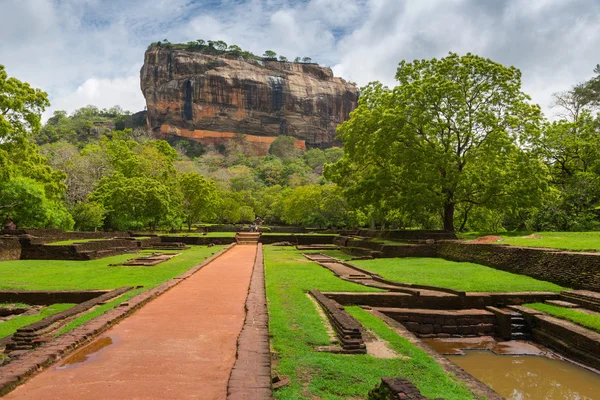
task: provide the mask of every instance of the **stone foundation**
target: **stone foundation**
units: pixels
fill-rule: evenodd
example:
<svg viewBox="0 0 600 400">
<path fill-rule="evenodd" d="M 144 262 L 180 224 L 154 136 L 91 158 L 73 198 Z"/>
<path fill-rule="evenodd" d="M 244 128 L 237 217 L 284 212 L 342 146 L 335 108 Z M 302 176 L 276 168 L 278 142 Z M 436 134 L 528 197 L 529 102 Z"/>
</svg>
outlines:
<svg viewBox="0 0 600 400">
<path fill-rule="evenodd" d="M 17 260 L 21 259 L 21 245 L 17 237 L 13 237 L 7 236 L 9 237 L 0 237 L 0 261 Z"/>
<path fill-rule="evenodd" d="M 428 400 L 425 396 L 421 395 L 420 390 L 408 380 L 403 378 L 382 378 L 381 384 L 371 391 L 369 393 L 367 400 Z"/>
<path fill-rule="evenodd" d="M 376 308 L 376 310 L 386 315 L 403 324 L 407 330 L 414 333 L 420 337 L 438 337 L 442 338 L 453 337 L 483 336 L 495 334 L 495 317 L 493 313 L 483 310 L 476 309 L 456 310 L 451 311 L 441 310 L 419 309 L 387 308 Z"/>
</svg>

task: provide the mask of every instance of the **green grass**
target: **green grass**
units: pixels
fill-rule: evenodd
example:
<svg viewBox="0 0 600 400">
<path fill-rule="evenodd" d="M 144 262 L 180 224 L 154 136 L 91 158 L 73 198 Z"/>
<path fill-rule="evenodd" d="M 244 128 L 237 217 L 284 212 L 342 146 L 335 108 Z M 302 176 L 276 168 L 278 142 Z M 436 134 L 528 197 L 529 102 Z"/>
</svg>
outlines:
<svg viewBox="0 0 600 400">
<path fill-rule="evenodd" d="M 223 246 L 206 247 L 198 246 L 185 251 L 180 255 L 164 263 L 151 267 L 110 267 L 109 264 L 117 264 L 140 256 L 136 254 L 128 254 L 90 261 L 74 261 L 52 260 L 45 261 L 29 260 L 6 261 L 0 262 L 0 290 L 14 289 L 25 290 L 65 290 L 88 289 L 113 289 L 124 286 L 143 286 L 147 288 L 155 286 L 182 273 L 223 248 Z"/>
<path fill-rule="evenodd" d="M 302 254 L 321 254 L 332 257 L 342 260 L 348 261 L 355 257 L 355 256 L 345 253 L 339 250 L 310 250 L 308 251 L 301 251 Z"/>
<path fill-rule="evenodd" d="M 0 303 L 0 308 L 20 308 L 29 307 L 29 305 L 24 303 L 18 302 L 15 302 L 11 303 Z"/>
<path fill-rule="evenodd" d="M 541 311 L 561 319 L 567 320 L 584 327 L 600 333 L 600 315 L 596 315 L 552 305 L 540 303 L 531 303 L 529 304 L 524 304 L 524 306 L 540 311 Z"/>
<path fill-rule="evenodd" d="M 377 238 L 372 240 L 375 242 L 380 243 L 388 245 L 405 245 L 409 244 L 409 243 L 385 239 L 384 239 Z"/>
<path fill-rule="evenodd" d="M 236 232 L 209 232 L 205 234 L 198 232 L 182 232 L 180 233 L 173 233 L 159 234 L 159 236 L 182 237 L 206 237 L 210 238 L 221 237 L 227 237 L 227 238 L 235 236 Z"/>
<path fill-rule="evenodd" d="M 460 238 L 466 240 L 472 240 L 478 237 L 489 235 L 501 236 L 504 240 L 495 244 L 505 244 L 517 246 L 551 248 L 578 251 L 600 251 L 600 232 L 517 232 L 491 233 L 486 233 L 470 232 L 458 235 Z M 532 234 L 539 235 L 542 239 L 530 238 L 523 238 Z"/>
<path fill-rule="evenodd" d="M 0 322 L 0 338 L 2 338 L 13 334 L 16 330 L 20 328 L 41 320 L 46 317 L 68 309 L 74 306 L 76 304 L 64 304 L 60 303 L 58 304 L 54 304 L 43 308 L 40 313 L 35 315 L 19 316 L 15 317 L 3 322 Z"/>
<path fill-rule="evenodd" d="M 552 283 L 538 280 L 522 275 L 515 274 L 472 263 L 449 261 L 437 258 L 390 258 L 388 259 L 362 260 L 353 261 L 353 264 L 374 272 L 386 278 L 397 282 L 437 286 L 470 292 L 504 292 L 527 291 L 546 291 L 557 292 L 566 289 Z"/>
<path fill-rule="evenodd" d="M 96 241 L 104 241 L 109 239 L 107 238 L 102 238 L 100 239 L 85 239 L 69 240 L 61 241 L 46 243 L 46 245 L 50 246 L 54 246 L 71 245 L 77 243 L 86 243 Z"/>
<path fill-rule="evenodd" d="M 266 284 L 269 313 L 269 327 L 272 337 L 271 344 L 275 353 L 275 361 L 273 367 L 278 374 L 290 376 L 291 384 L 274 392 L 275 399 L 362 399 L 378 384 L 383 376 L 407 376 L 429 397 L 443 397 L 447 399 L 472 399 L 468 391 L 450 377 L 425 353 L 394 333 L 381 321 L 358 308 L 350 308 L 351 312 L 368 327 L 387 340 L 396 351 L 412 358 L 408 359 L 380 359 L 365 355 L 344 355 L 313 351 L 314 346 L 329 345 L 329 339 L 320 317 L 311 301 L 306 295 L 306 291 L 315 288 L 325 291 L 375 291 L 369 288 L 341 280 L 328 270 L 302 257 L 301 252 L 290 248 L 265 246 Z"/>
<path fill-rule="evenodd" d="M 133 297 L 149 289 L 150 288 L 141 288 L 139 289 L 135 289 L 126 293 L 119 297 L 103 305 L 99 306 L 95 308 L 90 312 L 86 314 L 80 316 L 75 319 L 65 326 L 59 333 L 59 335 L 63 334 L 72 330 L 97 317 L 115 308 L 120 304 L 127 301 Z"/>
<path fill-rule="evenodd" d="M 122 262 L 140 256 L 131 254 L 90 261 L 8 261 L 0 263 L 0 289 L 49 290 L 102 289 L 112 289 L 124 286 L 144 286 L 128 292 L 106 304 L 96 307 L 90 312 L 78 317 L 65 326 L 59 334 L 70 331 L 116 307 L 123 302 L 172 278 L 188 270 L 213 254 L 221 250 L 224 246 L 205 247 L 200 246 L 189 249 L 178 256 L 166 262 L 153 267 L 108 267 L 109 264 Z M 19 327 L 27 325 L 42 319 L 51 314 L 44 313 L 35 316 L 17 317 L 0 324 L 0 335 L 5 325 L 23 318 L 23 324 L 12 328 L 6 328 L 10 335 Z M 148 253 L 154 251 L 142 251 L 141 253 Z"/>
</svg>

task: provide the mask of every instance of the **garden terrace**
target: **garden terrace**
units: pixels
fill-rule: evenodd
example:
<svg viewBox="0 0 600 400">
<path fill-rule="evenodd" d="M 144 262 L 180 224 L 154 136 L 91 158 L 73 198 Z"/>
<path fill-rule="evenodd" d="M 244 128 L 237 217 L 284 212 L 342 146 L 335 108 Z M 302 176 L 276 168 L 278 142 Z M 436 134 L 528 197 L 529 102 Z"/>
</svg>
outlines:
<svg viewBox="0 0 600 400">
<path fill-rule="evenodd" d="M 336 398 L 362 398 L 381 381 L 381 376 L 405 376 L 419 388 L 424 396 L 434 398 L 442 396 L 446 399 L 466 399 L 474 398 L 467 386 L 458 382 L 436 362 L 435 358 L 396 333 L 394 329 L 378 318 L 358 307 L 349 307 L 345 310 L 367 331 L 385 341 L 398 357 L 390 359 L 377 358 L 367 354 L 344 355 L 316 351 L 319 346 L 330 346 L 330 337 L 315 307 L 305 293 L 314 289 L 323 292 L 344 292 L 383 293 L 380 289 L 372 288 L 339 279 L 330 271 L 303 257 L 301 252 L 289 247 L 276 247 L 266 246 L 265 254 L 266 282 L 269 312 L 269 326 L 274 354 L 273 370 L 276 375 L 289 377 L 290 385 L 279 388 L 274 393 L 275 399 L 308 398 L 312 396 Z"/>
<path fill-rule="evenodd" d="M 459 241 L 442 241 L 430 243 L 389 245 L 368 240 L 340 236 L 334 240 L 335 245 L 340 246 L 341 250 L 351 253 L 356 252 L 355 248 L 373 250 L 370 252 L 380 258 L 408 257 L 439 258 L 451 261 L 468 262 L 487 266 L 496 269 L 527 276 L 566 287 L 596 291 L 600 291 L 600 275 L 596 272 L 600 270 L 600 253 L 593 253 L 571 252 L 553 249 L 546 249 L 510 246 L 504 245 L 466 243 Z"/>
</svg>

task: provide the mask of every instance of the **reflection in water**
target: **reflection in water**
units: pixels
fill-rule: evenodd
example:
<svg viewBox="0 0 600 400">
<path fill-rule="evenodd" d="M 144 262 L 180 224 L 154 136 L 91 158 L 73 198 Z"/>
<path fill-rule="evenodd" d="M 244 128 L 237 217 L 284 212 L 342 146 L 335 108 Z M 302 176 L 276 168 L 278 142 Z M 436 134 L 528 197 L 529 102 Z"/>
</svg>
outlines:
<svg viewBox="0 0 600 400">
<path fill-rule="evenodd" d="M 93 361 L 97 356 L 99 351 L 114 343 L 112 337 L 103 337 L 99 339 L 86 346 L 79 351 L 67 358 L 57 369 L 66 369 L 70 367 Z"/>
<path fill-rule="evenodd" d="M 447 355 L 463 355 L 465 349 L 480 350 L 489 350 L 496 354 L 523 355 L 545 355 L 553 358 L 552 354 L 542 347 L 537 345 L 533 342 L 513 340 L 507 341 L 500 341 L 490 336 L 483 337 L 463 338 L 454 338 L 442 339 L 438 338 L 432 339 L 423 339 L 423 342 L 431 347 L 440 354 Z"/>
<path fill-rule="evenodd" d="M 600 376 L 566 361 L 551 359 L 540 356 L 520 356 L 496 355 L 489 351 L 472 351 L 467 350 L 464 356 L 447 356 L 450 360 L 509 400 L 577 400 L 600 399 Z"/>
</svg>

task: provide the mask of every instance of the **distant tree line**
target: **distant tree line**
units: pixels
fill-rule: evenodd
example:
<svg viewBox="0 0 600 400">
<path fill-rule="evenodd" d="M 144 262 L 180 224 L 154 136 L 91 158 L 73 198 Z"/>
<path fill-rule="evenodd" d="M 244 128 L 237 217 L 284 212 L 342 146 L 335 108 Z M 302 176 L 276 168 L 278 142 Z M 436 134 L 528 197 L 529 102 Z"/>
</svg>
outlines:
<svg viewBox="0 0 600 400">
<path fill-rule="evenodd" d="M 277 53 L 272 50 L 266 50 L 262 57 L 254 54 L 252 52 L 244 50 L 240 47 L 236 45 L 229 45 L 225 42 L 221 40 L 215 40 L 217 41 L 199 39 L 195 41 L 191 41 L 184 44 L 174 44 L 165 39 L 161 41 L 151 43 L 149 47 L 165 47 L 177 49 L 184 49 L 192 51 L 199 51 L 207 53 L 220 54 L 224 54 L 251 59 L 266 61 L 274 61 L 289 62 L 288 58 L 283 55 L 277 55 Z M 296 57 L 292 62 L 299 63 L 313 63 L 312 59 L 309 57 Z"/>
</svg>

